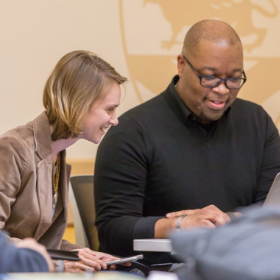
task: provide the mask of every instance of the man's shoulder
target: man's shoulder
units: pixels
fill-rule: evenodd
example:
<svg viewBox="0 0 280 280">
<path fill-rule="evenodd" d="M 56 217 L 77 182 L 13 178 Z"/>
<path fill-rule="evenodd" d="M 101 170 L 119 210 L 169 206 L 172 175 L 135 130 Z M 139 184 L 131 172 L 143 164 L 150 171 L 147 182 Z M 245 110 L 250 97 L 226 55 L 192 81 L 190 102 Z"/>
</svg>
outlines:
<svg viewBox="0 0 280 280">
<path fill-rule="evenodd" d="M 152 117 L 160 114 L 161 115 L 168 110 L 168 106 L 166 101 L 164 97 L 164 92 L 143 103 L 131 109 L 126 112 L 120 117 L 120 121 L 127 118 L 133 119 L 136 121 L 141 121 L 150 120 L 151 118 Z"/>
<path fill-rule="evenodd" d="M 151 110 L 157 109 L 163 105 L 165 103 L 164 92 L 162 92 L 162 93 L 154 97 L 149 100 L 142 103 L 143 104 L 138 105 L 135 107 L 126 112 L 125 114 L 129 115 L 140 114 L 148 110 L 153 111 Z"/>
<path fill-rule="evenodd" d="M 247 117 L 253 117 L 256 115 L 267 115 L 267 114 L 263 107 L 260 105 L 250 101 L 238 98 L 237 98 L 233 104 L 231 105 L 233 114 L 241 116 L 245 113 Z"/>
<path fill-rule="evenodd" d="M 269 127 L 275 129 L 276 129 L 272 119 L 262 106 L 253 102 L 237 98 L 231 107 L 231 110 L 228 116 L 229 116 L 228 120 L 231 120 L 232 124 L 239 125 L 242 123 L 243 128 L 245 129 L 249 127 L 251 128 L 254 127 L 258 129 L 262 129 L 265 130 Z"/>
<path fill-rule="evenodd" d="M 233 104 L 232 106 L 238 108 L 254 108 L 256 109 L 263 110 L 261 105 L 258 104 L 251 101 L 245 100 L 240 98 L 236 98 L 236 99 Z"/>
<path fill-rule="evenodd" d="M 149 100 L 133 108 L 122 114 L 119 118 L 119 123 L 117 126 L 111 127 L 107 134 L 102 141 L 103 143 L 105 139 L 111 137 L 115 137 L 118 135 L 123 138 L 126 137 L 133 137 L 137 134 L 142 133 L 149 134 L 149 132 L 155 129 L 164 122 L 164 119 L 168 117 L 170 110 L 163 92 Z"/>
</svg>

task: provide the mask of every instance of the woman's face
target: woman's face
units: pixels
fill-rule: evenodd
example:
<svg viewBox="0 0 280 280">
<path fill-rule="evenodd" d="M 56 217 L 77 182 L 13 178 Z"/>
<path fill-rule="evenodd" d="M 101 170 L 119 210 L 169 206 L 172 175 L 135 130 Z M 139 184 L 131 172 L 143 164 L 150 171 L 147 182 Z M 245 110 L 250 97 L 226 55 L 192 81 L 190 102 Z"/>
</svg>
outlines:
<svg viewBox="0 0 280 280">
<path fill-rule="evenodd" d="M 100 142 L 102 137 L 107 129 L 112 125 L 114 126 L 118 124 L 118 120 L 116 116 L 116 108 L 120 105 L 121 92 L 119 84 L 117 82 L 113 82 L 112 86 L 109 86 L 105 98 L 98 100 L 92 105 L 87 114 L 84 118 L 82 122 L 83 122 L 83 132 L 79 138 L 87 140 L 96 144 Z"/>
</svg>

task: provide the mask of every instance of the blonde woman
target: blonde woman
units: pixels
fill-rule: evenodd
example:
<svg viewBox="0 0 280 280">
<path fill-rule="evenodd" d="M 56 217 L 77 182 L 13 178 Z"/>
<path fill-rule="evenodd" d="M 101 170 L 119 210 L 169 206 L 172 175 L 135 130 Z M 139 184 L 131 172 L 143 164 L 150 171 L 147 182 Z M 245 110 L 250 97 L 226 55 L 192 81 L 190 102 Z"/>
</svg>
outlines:
<svg viewBox="0 0 280 280">
<path fill-rule="evenodd" d="M 119 105 L 121 96 L 120 85 L 127 80 L 120 75 L 106 62 L 89 51 L 75 51 L 65 55 L 57 64 L 47 81 L 44 89 L 43 100 L 45 111 L 32 121 L 23 126 L 18 127 L 7 132 L 0 136 L 0 229 L 7 231 L 13 240 L 32 237 L 48 248 L 69 250 L 78 249 L 81 261 L 60 263 L 58 270 L 69 272 L 94 271 L 107 268 L 104 261 L 112 260 L 116 258 L 103 253 L 95 252 L 87 248 L 81 248 L 62 239 L 67 223 L 68 186 L 70 174 L 70 169 L 65 160 L 65 149 L 72 145 L 80 139 L 84 139 L 97 144 L 110 126 L 117 125 L 116 109 Z"/>
</svg>

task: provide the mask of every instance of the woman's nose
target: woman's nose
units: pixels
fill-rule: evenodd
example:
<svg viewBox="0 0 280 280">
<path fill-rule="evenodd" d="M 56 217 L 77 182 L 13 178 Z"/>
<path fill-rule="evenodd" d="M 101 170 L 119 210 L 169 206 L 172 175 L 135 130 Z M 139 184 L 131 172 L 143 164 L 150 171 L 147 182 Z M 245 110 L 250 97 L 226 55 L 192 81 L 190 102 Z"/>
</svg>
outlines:
<svg viewBox="0 0 280 280">
<path fill-rule="evenodd" d="M 117 117 L 114 117 L 110 119 L 110 123 L 112 126 L 116 126 L 119 122 Z"/>
</svg>

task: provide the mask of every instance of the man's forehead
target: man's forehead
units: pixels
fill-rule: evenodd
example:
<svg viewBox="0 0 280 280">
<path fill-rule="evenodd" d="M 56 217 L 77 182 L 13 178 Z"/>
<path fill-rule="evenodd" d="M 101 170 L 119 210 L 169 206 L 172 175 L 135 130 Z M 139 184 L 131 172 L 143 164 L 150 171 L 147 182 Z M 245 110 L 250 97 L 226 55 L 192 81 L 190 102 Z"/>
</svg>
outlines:
<svg viewBox="0 0 280 280">
<path fill-rule="evenodd" d="M 190 49 L 187 53 L 196 58 L 202 58 L 206 59 L 210 58 L 225 59 L 230 59 L 230 58 L 234 59 L 243 60 L 243 51 L 242 46 L 241 44 L 237 42 L 233 45 L 229 44 L 224 40 L 219 41 L 217 42 L 213 42 L 203 39 L 202 38 L 196 48 L 194 48 Z"/>
<path fill-rule="evenodd" d="M 199 72 L 210 71 L 214 73 L 227 73 L 231 75 L 243 71 L 243 53 L 242 49 L 238 44 L 230 45 L 224 42 L 218 43 L 219 42 L 214 43 L 203 39 L 197 48 L 191 52 L 187 54 L 188 58 Z"/>
</svg>

